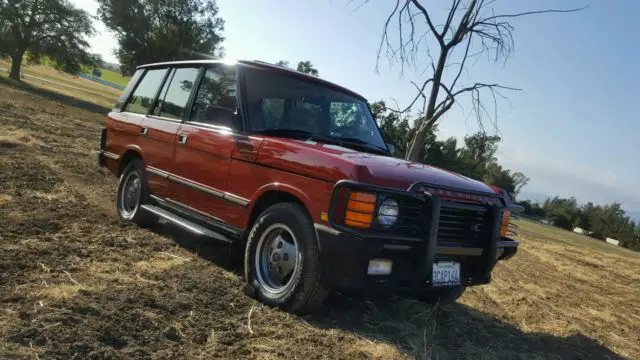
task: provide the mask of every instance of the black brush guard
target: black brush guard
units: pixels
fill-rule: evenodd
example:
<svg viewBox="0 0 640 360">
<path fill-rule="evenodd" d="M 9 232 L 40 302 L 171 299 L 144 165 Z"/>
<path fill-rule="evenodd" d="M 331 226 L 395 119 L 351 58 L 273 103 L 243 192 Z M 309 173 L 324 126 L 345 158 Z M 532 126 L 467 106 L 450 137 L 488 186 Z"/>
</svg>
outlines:
<svg viewBox="0 0 640 360">
<path fill-rule="evenodd" d="M 486 205 L 468 204 L 456 202 L 454 206 L 463 208 L 467 206 L 476 209 L 481 206 L 486 210 L 483 222 L 483 233 L 479 242 L 473 246 L 453 246 L 449 243 L 438 241 L 438 232 L 441 209 L 443 201 L 435 194 L 429 193 L 419 194 L 411 192 L 386 188 L 346 180 L 337 183 L 333 191 L 329 213 L 329 222 L 332 228 L 338 230 L 346 248 L 350 248 L 347 253 L 353 252 L 355 257 L 363 253 L 370 257 L 382 257 L 386 255 L 394 261 L 394 267 L 398 261 L 400 274 L 392 272 L 391 276 L 365 275 L 369 280 L 395 283 L 399 287 L 423 288 L 432 286 L 432 274 L 434 261 L 456 261 L 461 263 L 461 285 L 476 285 L 490 282 L 492 271 L 498 260 L 505 259 L 513 255 L 518 245 L 517 241 L 499 238 L 502 212 L 500 205 Z M 418 200 L 422 205 L 419 237 L 415 238 L 399 237 L 370 230 L 358 230 L 344 226 L 336 221 L 335 206 L 338 196 L 342 196 L 345 190 L 373 192 L 400 199 L 409 198 L 413 201 Z M 330 254 L 331 261 L 336 261 L 341 257 Z M 352 242 L 347 238 L 357 239 Z M 354 257 L 350 262 L 357 262 Z M 364 249 L 367 245 L 371 249 Z M 358 250 L 361 245 L 363 249 Z"/>
</svg>

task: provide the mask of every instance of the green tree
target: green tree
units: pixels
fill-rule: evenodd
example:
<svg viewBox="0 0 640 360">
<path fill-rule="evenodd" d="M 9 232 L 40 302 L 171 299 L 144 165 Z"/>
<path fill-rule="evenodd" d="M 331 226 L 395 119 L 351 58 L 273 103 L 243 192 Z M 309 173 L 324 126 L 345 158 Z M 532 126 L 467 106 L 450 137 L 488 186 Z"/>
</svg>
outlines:
<svg viewBox="0 0 640 360">
<path fill-rule="evenodd" d="M 393 144 L 395 147 L 395 151 L 394 156 L 403 157 L 406 150 L 408 136 L 410 129 L 409 120 L 406 118 L 400 118 L 398 113 L 388 111 L 386 105 L 383 101 L 379 101 L 370 105 L 373 117 L 377 121 L 383 138 L 387 144 Z"/>
<path fill-rule="evenodd" d="M 125 75 L 131 75 L 139 64 L 155 62 L 200 58 L 221 57 L 224 53 L 221 44 L 224 39 L 221 34 L 224 27 L 224 21 L 218 16 L 218 9 L 215 0 L 98 0 L 99 5 L 98 14 L 101 20 L 105 23 L 106 27 L 115 32 L 119 45 L 116 55 L 121 65 L 121 72 Z"/>
<path fill-rule="evenodd" d="M 511 198 L 515 200 L 519 192 L 528 182 L 530 179 L 520 172 L 511 173 L 510 169 L 505 169 L 494 161 L 491 161 L 485 168 L 482 180 L 487 183 L 497 186 L 507 191 Z"/>
<path fill-rule="evenodd" d="M 68 0 L 0 0 L 0 55 L 11 57 L 12 62 L 9 77 L 19 81 L 21 64 L 26 52 L 30 52 L 30 58 L 36 62 L 41 58 L 45 56 L 50 59 L 56 68 L 70 72 L 78 71 L 83 64 L 93 65 L 98 62 L 99 58 L 87 52 L 89 44 L 86 38 L 95 33 L 88 13 L 75 7 Z"/>
<path fill-rule="evenodd" d="M 299 61 L 296 67 L 296 71 L 297 71 L 318 77 L 319 75 L 319 71 L 315 68 L 311 62 L 307 60 L 307 61 Z M 290 68 L 290 64 L 289 61 L 283 60 L 279 60 L 279 61 L 275 63 L 275 65 L 283 67 Z"/>
<path fill-rule="evenodd" d="M 296 70 L 310 75 L 318 77 L 319 76 L 319 72 L 318 71 L 313 65 L 310 61 L 300 61 L 297 65 L 297 66 Z"/>
</svg>

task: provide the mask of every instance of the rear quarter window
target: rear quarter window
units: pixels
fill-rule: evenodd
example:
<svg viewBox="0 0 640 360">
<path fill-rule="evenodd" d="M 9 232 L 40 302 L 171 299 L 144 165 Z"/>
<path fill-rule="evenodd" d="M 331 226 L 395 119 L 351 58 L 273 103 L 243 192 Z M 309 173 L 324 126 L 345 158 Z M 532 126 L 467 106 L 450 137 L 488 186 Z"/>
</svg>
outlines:
<svg viewBox="0 0 640 360">
<path fill-rule="evenodd" d="M 153 105 L 155 99 L 159 89 L 166 75 L 167 69 L 150 69 L 152 70 L 147 70 L 131 95 L 123 111 L 141 114 L 147 114 Z"/>
<path fill-rule="evenodd" d="M 138 69 L 134 74 L 121 94 L 118 98 L 114 107 L 114 111 L 120 111 L 123 107 L 132 90 L 138 82 L 144 72 L 144 69 Z"/>
</svg>

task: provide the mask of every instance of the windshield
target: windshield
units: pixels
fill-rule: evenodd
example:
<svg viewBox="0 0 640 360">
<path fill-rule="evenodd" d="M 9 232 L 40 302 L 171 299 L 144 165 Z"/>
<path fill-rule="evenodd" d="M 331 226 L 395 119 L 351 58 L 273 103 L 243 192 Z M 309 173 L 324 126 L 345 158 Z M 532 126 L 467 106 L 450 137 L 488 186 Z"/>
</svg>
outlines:
<svg viewBox="0 0 640 360">
<path fill-rule="evenodd" d="M 249 112 L 248 117 L 252 132 L 286 136 L 305 134 L 319 140 L 332 140 L 343 141 L 345 146 L 356 146 L 364 144 L 380 149 L 386 149 L 383 139 L 366 103 L 358 98 L 318 84 L 255 69 L 246 69 L 245 80 Z"/>
</svg>

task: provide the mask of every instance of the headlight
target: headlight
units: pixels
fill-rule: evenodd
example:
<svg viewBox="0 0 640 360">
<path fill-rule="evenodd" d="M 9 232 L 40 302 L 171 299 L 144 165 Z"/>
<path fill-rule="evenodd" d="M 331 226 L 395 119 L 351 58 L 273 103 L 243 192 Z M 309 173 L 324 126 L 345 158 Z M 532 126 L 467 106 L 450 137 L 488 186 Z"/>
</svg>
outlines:
<svg viewBox="0 0 640 360">
<path fill-rule="evenodd" d="M 377 215 L 377 219 L 380 224 L 387 227 L 394 225 L 396 223 L 399 211 L 398 202 L 395 200 L 390 198 L 383 201 L 378 210 Z"/>
</svg>

